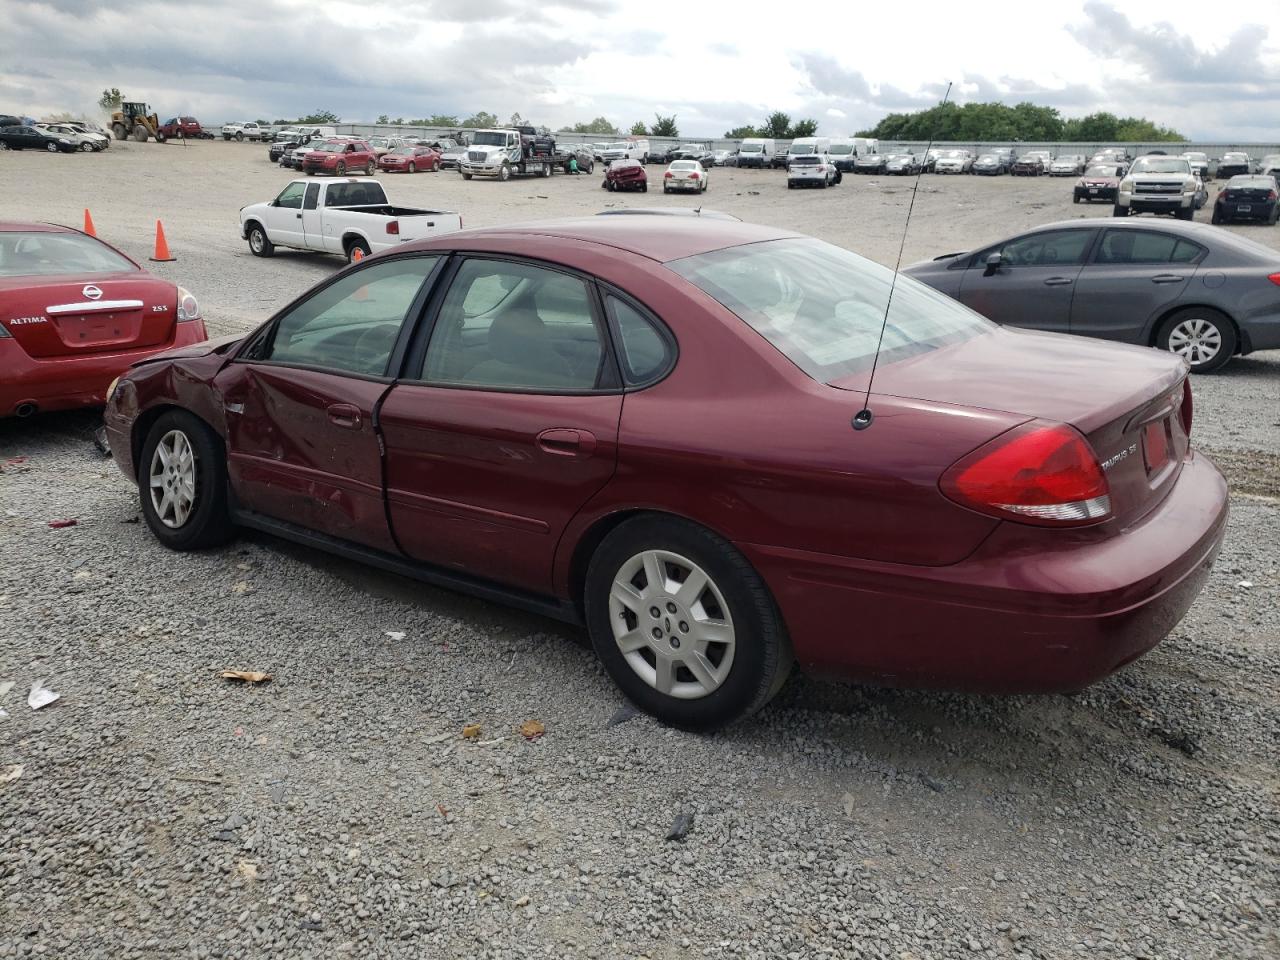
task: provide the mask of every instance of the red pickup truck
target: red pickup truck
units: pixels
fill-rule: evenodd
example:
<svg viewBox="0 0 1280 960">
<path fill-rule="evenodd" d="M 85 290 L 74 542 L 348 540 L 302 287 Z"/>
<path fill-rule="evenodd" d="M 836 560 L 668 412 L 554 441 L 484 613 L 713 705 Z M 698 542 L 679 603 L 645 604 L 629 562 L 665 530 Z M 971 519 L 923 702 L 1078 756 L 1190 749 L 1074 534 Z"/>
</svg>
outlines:
<svg viewBox="0 0 1280 960">
<path fill-rule="evenodd" d="M 187 116 L 171 118 L 165 121 L 158 128 L 159 132 L 164 135 L 166 139 L 181 138 L 203 139 L 211 138 L 212 134 L 206 134 L 198 120 L 193 117 Z"/>
<path fill-rule="evenodd" d="M 319 173 L 341 176 L 351 173 L 362 172 L 368 175 L 373 175 L 377 166 L 377 157 L 369 143 L 363 140 L 345 139 L 330 139 L 320 144 L 304 156 L 301 169 L 310 176 Z"/>
</svg>

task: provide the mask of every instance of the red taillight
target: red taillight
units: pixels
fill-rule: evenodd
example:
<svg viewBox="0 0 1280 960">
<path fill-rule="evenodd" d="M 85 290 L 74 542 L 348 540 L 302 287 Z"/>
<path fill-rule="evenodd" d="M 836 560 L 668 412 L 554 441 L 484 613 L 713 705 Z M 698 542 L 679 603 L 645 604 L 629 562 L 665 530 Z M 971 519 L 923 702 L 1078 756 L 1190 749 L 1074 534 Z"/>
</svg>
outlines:
<svg viewBox="0 0 1280 960">
<path fill-rule="evenodd" d="M 1183 396 L 1180 408 L 1180 417 L 1186 436 L 1190 438 L 1193 416 L 1193 400 L 1190 380 L 1189 376 L 1184 382 Z"/>
<path fill-rule="evenodd" d="M 698 172 L 694 172 L 690 174 L 690 179 L 697 180 L 701 178 Z"/>
<path fill-rule="evenodd" d="M 1278 196 L 1277 191 L 1272 190 L 1268 192 L 1267 198 L 1269 201 L 1273 201 L 1277 200 Z"/>
<path fill-rule="evenodd" d="M 669 171 L 668 171 L 664 173 L 664 179 L 668 179 L 673 178 L 673 173 Z"/>
<path fill-rule="evenodd" d="M 1276 272 L 1268 276 L 1268 279 L 1274 284 L 1280 286 L 1280 272 Z"/>
<path fill-rule="evenodd" d="M 1011 430 L 954 464 L 943 476 L 939 484 L 944 494 L 957 503 L 1000 518 L 1038 525 L 1073 526 L 1100 522 L 1111 515 L 1110 489 L 1098 459 L 1087 441 L 1074 429 L 1065 425 L 1034 421 Z"/>
<path fill-rule="evenodd" d="M 387 223 L 385 228 L 388 235 L 399 235 L 400 231 L 398 220 L 392 220 Z"/>
</svg>

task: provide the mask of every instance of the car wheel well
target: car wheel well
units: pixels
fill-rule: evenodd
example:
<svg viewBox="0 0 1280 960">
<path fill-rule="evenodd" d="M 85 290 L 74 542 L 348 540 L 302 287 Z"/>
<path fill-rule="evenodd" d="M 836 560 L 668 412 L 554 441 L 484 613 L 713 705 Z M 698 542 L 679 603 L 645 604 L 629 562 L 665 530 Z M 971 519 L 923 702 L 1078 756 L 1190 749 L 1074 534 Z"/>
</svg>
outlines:
<svg viewBox="0 0 1280 960">
<path fill-rule="evenodd" d="M 1189 309 L 1201 309 L 1214 312 L 1226 318 L 1231 325 L 1236 335 L 1236 344 L 1235 353 L 1240 354 L 1248 352 L 1245 338 L 1236 319 L 1223 309 L 1206 303 L 1175 303 L 1168 309 L 1158 316 L 1152 325 L 1148 337 L 1148 345 L 1156 348 L 1160 330 L 1166 321 L 1176 313 Z"/>
<path fill-rule="evenodd" d="M 368 242 L 366 238 L 356 233 L 347 233 L 342 238 L 342 246 L 344 253 L 350 253 L 352 246 L 358 242 L 363 244 L 368 248 Z"/>
<path fill-rule="evenodd" d="M 131 457 L 136 476 L 140 473 L 142 448 L 154 422 L 168 412 L 178 410 L 189 414 L 202 422 L 216 435 L 220 435 L 218 431 L 203 418 L 189 409 L 176 404 L 159 404 L 142 412 L 133 422 L 130 437 Z"/>
</svg>

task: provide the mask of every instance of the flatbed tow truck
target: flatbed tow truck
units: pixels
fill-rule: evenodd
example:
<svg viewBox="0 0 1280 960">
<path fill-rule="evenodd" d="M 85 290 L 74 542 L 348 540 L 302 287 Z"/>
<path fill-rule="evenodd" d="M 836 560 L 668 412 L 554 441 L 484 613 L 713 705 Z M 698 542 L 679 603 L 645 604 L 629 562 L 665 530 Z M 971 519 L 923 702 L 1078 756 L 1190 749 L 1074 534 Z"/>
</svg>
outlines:
<svg viewBox="0 0 1280 960">
<path fill-rule="evenodd" d="M 539 136 L 529 128 L 525 130 L 511 128 L 475 131 L 470 145 L 460 159 L 458 168 L 464 180 L 470 180 L 474 177 L 507 180 L 514 176 L 533 176 L 550 177 L 555 169 L 567 169 L 571 154 L 556 151 L 554 140 L 547 136 Z"/>
</svg>

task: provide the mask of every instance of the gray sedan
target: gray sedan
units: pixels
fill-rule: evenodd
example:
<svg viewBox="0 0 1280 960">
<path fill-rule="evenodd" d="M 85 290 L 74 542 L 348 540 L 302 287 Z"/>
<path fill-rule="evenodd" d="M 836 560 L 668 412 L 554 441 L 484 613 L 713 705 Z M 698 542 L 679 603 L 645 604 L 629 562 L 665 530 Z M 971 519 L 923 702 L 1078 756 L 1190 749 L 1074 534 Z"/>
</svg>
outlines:
<svg viewBox="0 0 1280 960">
<path fill-rule="evenodd" d="M 1178 353 L 1196 373 L 1215 372 L 1236 355 L 1280 347 L 1280 253 L 1244 237 L 1202 224 L 1145 220 L 1126 222 L 1076 220 L 1050 224 L 974 251 L 946 255 L 906 268 L 904 273 L 943 292 L 997 323 L 1157 347 Z"/>
</svg>

